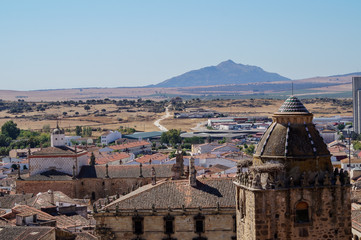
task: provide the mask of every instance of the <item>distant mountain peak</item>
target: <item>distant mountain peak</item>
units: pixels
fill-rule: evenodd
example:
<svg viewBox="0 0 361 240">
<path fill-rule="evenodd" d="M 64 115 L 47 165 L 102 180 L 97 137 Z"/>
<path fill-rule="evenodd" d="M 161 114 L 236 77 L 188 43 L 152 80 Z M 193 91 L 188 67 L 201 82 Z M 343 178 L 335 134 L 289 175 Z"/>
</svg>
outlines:
<svg viewBox="0 0 361 240">
<path fill-rule="evenodd" d="M 233 61 L 229 59 L 229 60 L 224 61 L 218 64 L 217 66 L 233 65 L 239 65 Z"/>
<path fill-rule="evenodd" d="M 193 70 L 185 73 L 181 75 L 171 78 L 160 83 L 154 86 L 159 87 L 182 87 L 201 86 L 218 85 L 237 84 L 241 84 L 259 82 L 284 81 L 291 80 L 278 74 L 264 71 L 261 67 L 253 66 L 248 65 L 238 64 L 233 61 L 229 59 L 229 60 L 224 61 L 215 66 L 211 66 L 202 68 L 197 70 Z"/>
</svg>

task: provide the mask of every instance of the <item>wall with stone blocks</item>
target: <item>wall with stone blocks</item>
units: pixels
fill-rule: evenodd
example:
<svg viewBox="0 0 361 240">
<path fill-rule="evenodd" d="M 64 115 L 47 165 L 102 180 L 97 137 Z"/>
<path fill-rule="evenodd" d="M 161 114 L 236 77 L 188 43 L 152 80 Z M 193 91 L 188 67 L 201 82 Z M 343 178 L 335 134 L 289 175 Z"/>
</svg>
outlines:
<svg viewBox="0 0 361 240">
<path fill-rule="evenodd" d="M 292 188 L 281 190 L 280 189 L 274 190 L 270 189 L 266 190 L 250 190 L 241 186 L 237 186 L 237 235 L 239 240 L 251 240 L 255 239 L 259 240 L 274 239 L 290 239 L 294 240 L 301 239 L 351 239 L 351 221 L 350 216 L 351 212 L 350 195 L 350 186 L 328 186 L 326 187 Z M 309 208 L 310 223 L 296 223 L 295 218 L 295 206 L 300 201 L 308 202 Z"/>
</svg>

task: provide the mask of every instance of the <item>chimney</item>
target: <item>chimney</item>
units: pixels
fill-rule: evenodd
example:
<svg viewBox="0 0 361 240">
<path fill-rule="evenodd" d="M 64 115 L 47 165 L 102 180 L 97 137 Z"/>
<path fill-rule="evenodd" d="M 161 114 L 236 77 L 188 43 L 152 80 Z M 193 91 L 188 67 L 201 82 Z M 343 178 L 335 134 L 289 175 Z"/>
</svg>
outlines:
<svg viewBox="0 0 361 240">
<path fill-rule="evenodd" d="M 177 151 L 176 158 L 176 163 L 173 165 L 171 170 L 173 173 L 172 179 L 174 180 L 178 180 L 179 179 L 183 176 L 184 176 L 184 162 L 182 152 L 180 148 L 180 146 Z"/>
<path fill-rule="evenodd" d="M 139 171 L 140 169 L 140 173 L 139 177 L 143 178 L 142 171 L 142 163 L 140 163 L 139 168 L 140 168 Z"/>
<path fill-rule="evenodd" d="M 74 164 L 73 166 L 73 174 L 72 179 L 76 179 L 76 168 Z"/>
<path fill-rule="evenodd" d="M 154 167 L 152 167 L 151 172 L 152 170 L 151 174 L 152 172 L 152 185 L 155 185 L 156 183 L 156 172 Z"/>
<path fill-rule="evenodd" d="M 109 178 L 108 165 L 108 164 L 105 165 L 106 169 L 106 174 L 105 178 Z"/>
<path fill-rule="evenodd" d="M 54 205 L 55 205 L 54 194 L 52 190 L 48 190 L 48 194 L 50 195 L 50 203 Z"/>
<path fill-rule="evenodd" d="M 20 164 L 17 164 L 18 170 L 18 178 L 16 179 L 20 180 L 21 178 L 21 173 Z"/>
<path fill-rule="evenodd" d="M 192 155 L 189 161 L 189 182 L 190 186 L 195 187 L 197 186 L 196 174 L 197 172 L 194 165 L 194 160 L 193 155 Z"/>
</svg>

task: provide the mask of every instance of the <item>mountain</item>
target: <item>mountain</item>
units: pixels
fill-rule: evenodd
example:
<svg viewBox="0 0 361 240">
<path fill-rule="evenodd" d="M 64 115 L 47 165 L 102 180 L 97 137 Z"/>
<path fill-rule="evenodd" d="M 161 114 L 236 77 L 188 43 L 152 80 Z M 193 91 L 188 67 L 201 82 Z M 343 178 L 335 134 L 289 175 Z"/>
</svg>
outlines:
<svg viewBox="0 0 361 240">
<path fill-rule="evenodd" d="M 291 80 L 276 73 L 265 72 L 262 68 L 255 66 L 245 65 L 236 63 L 231 60 L 226 61 L 222 62 L 216 66 L 211 66 L 187 72 L 181 75 L 171 78 L 160 83 L 152 86 L 153 87 L 182 87 L 205 86 L 216 85 L 239 84 L 259 82 L 284 81 Z"/>
</svg>

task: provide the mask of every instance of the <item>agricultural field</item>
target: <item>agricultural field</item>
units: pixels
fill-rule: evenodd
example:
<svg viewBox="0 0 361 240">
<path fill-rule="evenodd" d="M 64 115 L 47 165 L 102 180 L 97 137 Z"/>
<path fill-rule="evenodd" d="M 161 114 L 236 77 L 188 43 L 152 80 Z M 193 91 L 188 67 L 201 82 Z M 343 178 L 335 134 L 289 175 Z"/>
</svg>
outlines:
<svg viewBox="0 0 361 240">
<path fill-rule="evenodd" d="M 159 131 L 153 122 L 165 114 L 164 110 L 166 106 L 170 105 L 169 109 L 171 117 L 163 120 L 159 123 L 168 129 L 176 128 L 185 131 L 191 131 L 198 124 L 208 119 L 197 118 L 191 119 L 186 118 L 180 119 L 172 118 L 175 112 L 184 112 L 191 108 L 214 111 L 229 116 L 271 116 L 282 104 L 284 100 L 266 99 L 248 99 L 226 100 L 219 99 L 211 100 L 206 100 L 194 99 L 172 104 L 172 101 L 132 100 L 121 100 L 117 101 L 116 100 L 90 100 L 83 102 L 70 101 L 60 102 L 16 102 L 0 101 L 0 125 L 11 119 L 17 124 L 19 128 L 26 130 L 42 130 L 46 125 L 53 129 L 58 122 L 61 127 L 68 131 L 68 134 L 75 134 L 74 130 L 76 126 L 87 126 L 93 128 L 93 136 L 99 136 L 104 132 L 108 130 L 116 130 L 122 128 L 133 128 L 139 131 Z M 302 101 L 308 110 L 312 112 L 317 117 L 324 117 L 338 115 L 352 116 L 352 99 L 338 99 L 320 98 L 318 99 L 303 99 Z"/>
</svg>

